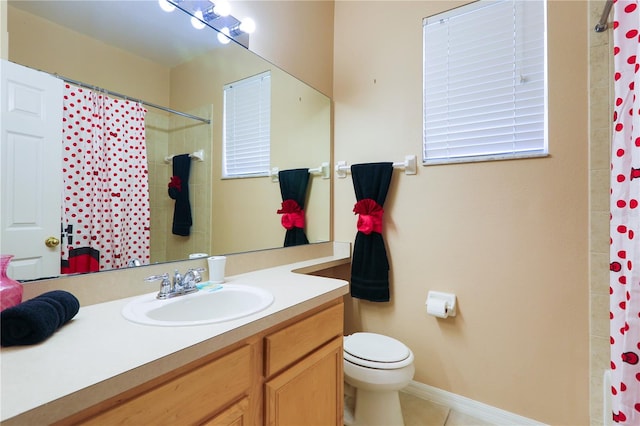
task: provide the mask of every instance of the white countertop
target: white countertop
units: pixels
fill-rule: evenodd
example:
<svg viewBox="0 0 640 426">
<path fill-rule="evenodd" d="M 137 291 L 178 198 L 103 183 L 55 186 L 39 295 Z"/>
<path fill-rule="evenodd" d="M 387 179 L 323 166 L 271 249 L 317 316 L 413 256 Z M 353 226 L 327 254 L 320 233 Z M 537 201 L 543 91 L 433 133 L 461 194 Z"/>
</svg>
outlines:
<svg viewBox="0 0 640 426">
<path fill-rule="evenodd" d="M 226 283 L 258 286 L 273 293 L 275 301 L 265 310 L 246 317 L 222 323 L 184 327 L 163 327 L 134 324 L 122 317 L 121 310 L 133 297 L 82 307 L 74 319 L 59 329 L 50 338 L 38 345 L 2 348 L 0 352 L 1 390 L 0 418 L 2 422 L 21 424 L 51 423 L 103 400 L 217 350 L 246 338 L 288 319 L 342 296 L 348 292 L 348 285 L 346 281 L 301 274 L 294 271 L 343 260 L 343 256 L 330 256 L 228 277 Z"/>
</svg>

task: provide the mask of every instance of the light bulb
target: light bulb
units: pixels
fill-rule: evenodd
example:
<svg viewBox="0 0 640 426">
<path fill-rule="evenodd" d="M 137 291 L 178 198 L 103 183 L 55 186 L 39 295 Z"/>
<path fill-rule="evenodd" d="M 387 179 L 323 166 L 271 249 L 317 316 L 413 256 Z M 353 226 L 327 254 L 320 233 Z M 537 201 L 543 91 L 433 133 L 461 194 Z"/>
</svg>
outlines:
<svg viewBox="0 0 640 426">
<path fill-rule="evenodd" d="M 228 28 L 229 27 L 223 27 L 217 35 L 218 41 L 222 44 L 228 44 L 230 41 L 230 32 Z"/>
<path fill-rule="evenodd" d="M 204 28 L 206 26 L 205 25 L 202 21 L 204 20 L 202 11 L 201 10 L 197 10 L 194 12 L 194 16 L 191 17 L 191 23 L 194 28 L 199 29 L 199 30 Z"/>
<path fill-rule="evenodd" d="M 250 18 L 247 18 L 243 19 L 239 26 L 239 29 L 244 32 L 248 34 L 250 34 L 254 32 L 256 28 L 256 25 L 254 20 Z"/>
<path fill-rule="evenodd" d="M 175 5 L 173 4 L 167 0 L 158 0 L 158 3 L 161 9 L 166 12 L 172 12 L 174 9 L 175 11 Z"/>
<path fill-rule="evenodd" d="M 216 15 L 224 17 L 228 16 L 230 14 L 231 8 L 230 3 L 226 0 L 217 0 L 214 2 L 213 0 L 214 6 L 213 11 Z"/>
</svg>

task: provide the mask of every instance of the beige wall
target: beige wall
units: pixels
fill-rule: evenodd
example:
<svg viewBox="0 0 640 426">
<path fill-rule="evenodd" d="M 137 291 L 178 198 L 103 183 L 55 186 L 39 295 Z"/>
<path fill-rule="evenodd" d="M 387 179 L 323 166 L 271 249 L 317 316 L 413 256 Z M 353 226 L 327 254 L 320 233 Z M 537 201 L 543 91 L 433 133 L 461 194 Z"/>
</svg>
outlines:
<svg viewBox="0 0 640 426">
<path fill-rule="evenodd" d="M 385 236 L 391 264 L 391 303 L 353 302 L 352 327 L 384 333 L 404 341 L 416 353 L 416 380 L 536 420 L 552 424 L 587 424 L 589 420 L 588 259 L 587 17 L 586 2 L 550 1 L 548 5 L 549 69 L 549 158 L 421 167 L 415 177 L 396 172 L 385 206 Z M 422 18 L 456 5 L 452 2 L 409 1 L 377 2 L 337 1 L 335 10 L 334 79 L 335 125 L 335 159 L 351 163 L 373 161 L 400 161 L 408 154 L 421 155 Z M 353 241 L 356 220 L 351 211 L 355 200 L 351 178 L 335 181 L 335 240 Z M 458 295 L 459 316 L 442 321 L 426 315 L 424 304 L 428 290 L 450 291 Z"/>
<path fill-rule="evenodd" d="M 8 59 L 8 31 L 7 27 L 8 3 L 5 1 L 1 1 L 0 4 L 0 59 Z"/>
<path fill-rule="evenodd" d="M 8 9 L 9 51 L 9 60 L 24 65 L 68 78 L 81 81 L 153 103 L 169 105 L 169 85 L 170 69 L 80 34 L 27 13 L 10 5 Z"/>
<path fill-rule="evenodd" d="M 333 84 L 333 71 L 334 9 L 332 0 L 300 0 L 296 1 L 284 0 L 231 0 L 235 17 L 252 16 L 257 23 L 256 31 L 251 36 L 249 47 L 252 51 L 265 58 L 328 96 L 332 96 Z"/>
</svg>

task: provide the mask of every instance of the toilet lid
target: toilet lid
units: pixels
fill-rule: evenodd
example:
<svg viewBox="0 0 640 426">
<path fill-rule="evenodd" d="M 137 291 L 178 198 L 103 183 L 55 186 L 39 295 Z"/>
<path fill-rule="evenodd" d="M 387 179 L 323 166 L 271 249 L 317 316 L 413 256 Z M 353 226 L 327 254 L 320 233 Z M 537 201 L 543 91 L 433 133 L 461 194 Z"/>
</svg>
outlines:
<svg viewBox="0 0 640 426">
<path fill-rule="evenodd" d="M 359 332 L 351 335 L 344 338 L 344 358 L 352 363 L 366 367 L 384 369 L 392 369 L 401 368 L 413 362 L 413 354 L 409 348 L 401 342 L 390 337 L 374 333 Z"/>
</svg>

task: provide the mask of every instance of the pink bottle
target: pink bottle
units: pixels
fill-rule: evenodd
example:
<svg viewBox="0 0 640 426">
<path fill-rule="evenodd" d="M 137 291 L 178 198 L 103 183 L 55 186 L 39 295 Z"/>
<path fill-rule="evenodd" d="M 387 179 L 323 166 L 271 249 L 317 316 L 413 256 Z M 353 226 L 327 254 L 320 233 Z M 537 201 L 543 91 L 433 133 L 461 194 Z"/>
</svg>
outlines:
<svg viewBox="0 0 640 426">
<path fill-rule="evenodd" d="M 22 302 L 23 288 L 21 283 L 7 276 L 6 272 L 11 259 L 15 256 L 11 255 L 0 255 L 0 311 L 18 304 Z"/>
</svg>

